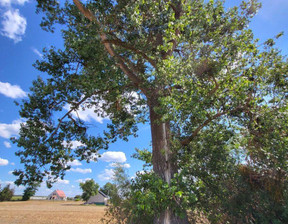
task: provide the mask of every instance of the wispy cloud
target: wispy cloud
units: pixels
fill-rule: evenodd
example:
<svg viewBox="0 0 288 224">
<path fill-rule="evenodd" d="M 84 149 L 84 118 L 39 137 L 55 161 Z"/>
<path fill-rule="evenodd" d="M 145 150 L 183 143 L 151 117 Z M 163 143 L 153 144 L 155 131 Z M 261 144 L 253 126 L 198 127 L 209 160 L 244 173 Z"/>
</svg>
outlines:
<svg viewBox="0 0 288 224">
<path fill-rule="evenodd" d="M 34 53 L 41 58 L 43 57 L 43 54 L 37 49 L 33 47 L 31 48 Z"/>
<path fill-rule="evenodd" d="M 84 174 L 88 173 L 92 173 L 92 169 L 88 168 L 89 169 L 76 168 L 72 168 L 68 171 L 75 172 Z"/>
<path fill-rule="evenodd" d="M 127 163 L 123 164 L 119 163 L 111 163 L 110 162 L 109 167 L 120 167 L 118 166 L 125 168 L 130 168 L 131 166 L 131 165 Z"/>
<path fill-rule="evenodd" d="M 24 35 L 26 30 L 27 22 L 25 17 L 21 16 L 18 9 L 10 9 L 4 13 L 2 17 L 3 17 L 2 24 L 1 35 L 7 37 L 11 39 L 16 43 L 22 40 L 22 38 Z"/>
<path fill-rule="evenodd" d="M 0 5 L 5 7 L 9 7 L 13 4 L 18 5 L 23 5 L 30 0 L 0 0 Z"/>
<path fill-rule="evenodd" d="M 75 181 L 79 183 L 84 183 L 88 180 L 91 180 L 93 178 L 87 178 L 85 179 L 79 179 Z"/>
<path fill-rule="evenodd" d="M 15 120 L 10 124 L 0 123 L 0 137 L 2 137 L 8 139 L 13 136 L 14 136 L 18 135 L 20 127 L 20 124 L 23 122 L 20 120 Z"/>
<path fill-rule="evenodd" d="M 11 143 L 7 141 L 4 141 L 4 144 L 6 148 L 11 148 Z"/>
<path fill-rule="evenodd" d="M 56 183 L 59 184 L 66 184 L 66 185 L 70 183 L 70 182 L 71 181 L 67 180 L 58 179 Z"/>
<path fill-rule="evenodd" d="M 0 166 L 5 166 L 9 164 L 9 161 L 6 159 L 4 159 L 0 158 Z"/>
<path fill-rule="evenodd" d="M 113 169 L 105 169 L 103 173 L 102 171 L 102 173 L 98 175 L 98 177 L 101 181 L 105 181 L 112 180 L 114 176 L 114 174 L 115 174 Z"/>
<path fill-rule="evenodd" d="M 80 166 L 83 164 L 81 162 L 77 160 L 73 160 L 72 162 L 68 162 L 67 165 L 74 166 Z"/>
<path fill-rule="evenodd" d="M 26 97 L 27 93 L 22 90 L 20 86 L 16 85 L 11 85 L 10 83 L 6 82 L 5 83 L 0 81 L 0 93 L 8 97 L 13 98 L 13 99 Z"/>
</svg>

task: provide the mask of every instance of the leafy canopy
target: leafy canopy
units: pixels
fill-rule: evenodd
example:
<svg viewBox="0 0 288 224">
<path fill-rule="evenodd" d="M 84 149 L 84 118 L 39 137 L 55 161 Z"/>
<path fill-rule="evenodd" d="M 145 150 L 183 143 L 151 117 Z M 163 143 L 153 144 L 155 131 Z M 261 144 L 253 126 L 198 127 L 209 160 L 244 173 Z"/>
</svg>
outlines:
<svg viewBox="0 0 288 224">
<path fill-rule="evenodd" d="M 81 183 L 79 184 L 81 189 L 82 189 L 83 192 L 81 196 L 84 201 L 88 201 L 91 196 L 94 196 L 98 194 L 99 185 L 92 179 L 91 180 L 87 180 L 83 183 Z"/>
<path fill-rule="evenodd" d="M 47 179 L 48 186 L 64 175 L 65 171 L 71 169 L 66 164 L 76 158 L 89 161 L 97 159 L 98 150 L 108 148 L 109 143 L 122 139 L 127 140 L 130 135 L 137 136 L 137 123 L 149 121 L 149 110 L 155 112 L 159 117 L 159 122 L 169 122 L 171 129 L 171 147 L 183 172 L 179 174 L 192 186 L 196 186 L 205 193 L 209 194 L 214 182 L 222 185 L 221 177 L 227 177 L 229 171 L 238 170 L 240 163 L 245 164 L 260 175 L 264 174 L 272 178 L 279 175 L 282 184 L 287 175 L 287 134 L 288 126 L 287 101 L 288 65 L 287 60 L 274 45 L 276 40 L 282 33 L 260 45 L 247 25 L 260 7 L 256 0 L 243 1 L 241 5 L 226 9 L 222 0 L 166 1 L 155 1 L 149 0 L 137 1 L 113 0 L 85 1 L 84 5 L 76 0 L 60 5 L 55 0 L 38 1 L 38 11 L 47 13 L 41 26 L 51 31 L 55 23 L 61 24 L 64 43 L 63 49 L 47 48 L 43 60 L 35 63 L 37 69 L 48 74 L 49 78 L 45 80 L 38 78 L 33 84 L 29 98 L 22 103 L 20 115 L 27 120 L 22 125 L 19 138 L 13 140 L 21 149 L 17 152 L 25 166 L 24 170 L 16 170 L 17 184 L 26 184 Z M 78 116 L 76 111 L 81 109 L 92 109 L 99 117 L 109 117 L 106 130 L 99 134 L 95 128 L 89 130 L 90 125 Z M 73 149 L 73 140 L 82 143 L 77 148 Z M 150 158 L 145 153 L 139 157 Z"/>
</svg>

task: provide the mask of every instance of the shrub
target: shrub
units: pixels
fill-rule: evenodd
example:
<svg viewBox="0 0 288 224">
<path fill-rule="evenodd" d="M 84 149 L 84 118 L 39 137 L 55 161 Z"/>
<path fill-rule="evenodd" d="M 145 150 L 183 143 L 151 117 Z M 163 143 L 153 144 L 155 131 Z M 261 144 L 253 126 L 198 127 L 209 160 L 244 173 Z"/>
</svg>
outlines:
<svg viewBox="0 0 288 224">
<path fill-rule="evenodd" d="M 2 190 L 0 186 L 0 201 L 10 201 L 14 194 L 14 192 L 15 190 L 11 188 L 10 189 L 10 184 L 6 185 Z"/>
</svg>

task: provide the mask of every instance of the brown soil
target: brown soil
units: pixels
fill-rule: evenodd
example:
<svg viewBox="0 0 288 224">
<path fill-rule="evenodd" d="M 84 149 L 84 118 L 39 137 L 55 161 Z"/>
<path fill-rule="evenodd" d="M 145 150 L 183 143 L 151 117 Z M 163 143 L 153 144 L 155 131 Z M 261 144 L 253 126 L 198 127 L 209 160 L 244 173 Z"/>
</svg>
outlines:
<svg viewBox="0 0 288 224">
<path fill-rule="evenodd" d="M 45 201 L 9 202 L 0 202 L 0 223 L 3 224 L 75 224 L 73 223 L 82 224 L 102 223 L 99 221 L 104 217 L 105 211 L 104 212 L 105 206 L 83 205 L 83 202 L 65 201 L 67 202 L 46 201 Z"/>
</svg>

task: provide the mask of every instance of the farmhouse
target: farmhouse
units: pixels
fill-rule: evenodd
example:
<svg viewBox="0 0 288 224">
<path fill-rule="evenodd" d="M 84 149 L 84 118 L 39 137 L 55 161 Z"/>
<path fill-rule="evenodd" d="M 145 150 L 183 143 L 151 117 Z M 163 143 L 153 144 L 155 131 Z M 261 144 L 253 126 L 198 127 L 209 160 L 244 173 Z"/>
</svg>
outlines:
<svg viewBox="0 0 288 224">
<path fill-rule="evenodd" d="M 108 203 L 108 201 L 109 197 L 101 191 L 99 191 L 97 195 L 93 196 L 92 195 L 86 203 L 87 204 L 93 204 L 102 205 L 100 204 L 104 205 L 107 205 Z"/>
<path fill-rule="evenodd" d="M 66 195 L 65 194 L 62 190 L 58 190 L 58 189 L 54 191 L 46 198 L 49 200 L 62 200 L 66 201 L 67 199 Z"/>
</svg>

